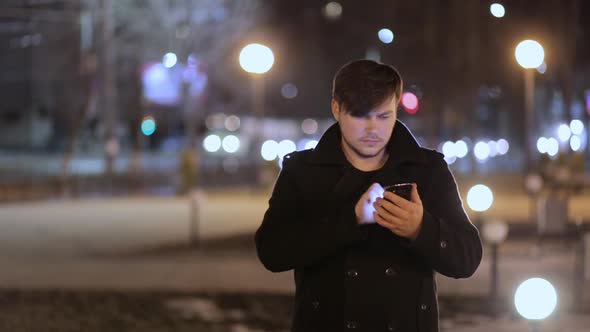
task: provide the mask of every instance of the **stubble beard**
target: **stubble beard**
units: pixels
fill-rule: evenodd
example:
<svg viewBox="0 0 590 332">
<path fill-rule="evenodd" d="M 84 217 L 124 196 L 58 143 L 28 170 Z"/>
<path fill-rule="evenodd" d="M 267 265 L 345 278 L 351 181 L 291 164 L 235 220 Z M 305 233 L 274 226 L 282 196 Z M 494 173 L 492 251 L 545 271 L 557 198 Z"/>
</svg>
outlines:
<svg viewBox="0 0 590 332">
<path fill-rule="evenodd" d="M 343 136 L 342 135 L 344 144 L 355 154 L 360 157 L 364 159 L 368 159 L 377 157 L 378 156 L 384 151 L 386 146 L 385 145 L 379 149 L 376 153 L 372 154 L 368 154 L 364 153 L 353 145 L 349 143 L 347 139 Z"/>
</svg>

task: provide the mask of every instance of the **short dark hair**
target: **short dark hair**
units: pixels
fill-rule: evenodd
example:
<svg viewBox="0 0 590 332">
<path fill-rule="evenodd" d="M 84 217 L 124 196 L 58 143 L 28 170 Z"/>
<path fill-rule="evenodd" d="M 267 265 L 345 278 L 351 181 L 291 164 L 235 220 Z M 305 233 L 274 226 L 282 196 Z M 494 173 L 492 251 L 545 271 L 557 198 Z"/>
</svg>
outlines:
<svg viewBox="0 0 590 332">
<path fill-rule="evenodd" d="M 394 94 L 399 102 L 403 87 L 403 82 L 400 74 L 393 66 L 387 65 L 370 60 L 355 60 L 344 65 L 336 74 L 333 80 L 332 97 L 345 111 L 353 116 L 359 117 L 367 115 L 372 109 L 380 105 Z"/>
</svg>

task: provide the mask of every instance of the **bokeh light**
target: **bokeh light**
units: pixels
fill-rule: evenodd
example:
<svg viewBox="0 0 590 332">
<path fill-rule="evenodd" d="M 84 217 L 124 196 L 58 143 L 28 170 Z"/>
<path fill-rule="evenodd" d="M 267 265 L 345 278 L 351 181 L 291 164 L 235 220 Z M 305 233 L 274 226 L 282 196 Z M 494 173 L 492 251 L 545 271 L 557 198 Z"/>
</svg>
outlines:
<svg viewBox="0 0 590 332">
<path fill-rule="evenodd" d="M 174 53 L 167 53 L 163 56 L 162 61 L 162 62 L 166 68 L 172 68 L 177 62 L 177 55 Z"/>
<path fill-rule="evenodd" d="M 546 153 L 548 153 L 552 157 L 557 155 L 559 151 L 559 144 L 556 138 L 549 138 L 547 141 L 547 149 Z"/>
<path fill-rule="evenodd" d="M 456 156 L 455 149 L 455 145 L 454 143 L 450 141 L 446 141 L 443 145 L 442 148 L 442 152 L 446 158 L 448 158 Z"/>
<path fill-rule="evenodd" d="M 271 161 L 277 158 L 278 156 L 279 149 L 279 145 L 276 141 L 272 140 L 267 140 L 262 144 L 261 149 L 261 155 L 263 159 L 267 161 Z"/>
<path fill-rule="evenodd" d="M 296 86 L 294 84 L 290 83 L 287 83 L 283 85 L 281 89 L 281 94 L 284 98 L 288 99 L 292 99 L 296 97 L 298 94 L 298 90 Z"/>
<path fill-rule="evenodd" d="M 312 135 L 316 133 L 318 129 L 318 124 L 316 120 L 309 118 L 304 120 L 303 119 L 301 126 L 302 130 L 305 134 Z"/>
<path fill-rule="evenodd" d="M 501 155 L 505 155 L 509 150 L 509 144 L 507 140 L 505 139 L 500 139 L 497 141 L 497 145 L 498 153 Z"/>
<path fill-rule="evenodd" d="M 570 122 L 570 129 L 572 134 L 577 135 L 581 135 L 584 129 L 584 125 L 582 121 L 577 119 L 575 119 Z"/>
<path fill-rule="evenodd" d="M 493 16 L 499 18 L 501 18 L 505 16 L 505 9 L 503 5 L 498 3 L 492 3 L 490 7 L 490 11 Z"/>
<path fill-rule="evenodd" d="M 402 94 L 401 102 L 402 104 L 407 113 L 413 114 L 417 112 L 418 108 L 418 99 L 416 95 L 410 92 L 406 92 Z"/>
<path fill-rule="evenodd" d="M 555 308 L 557 304 L 557 294 L 555 289 L 551 283 L 544 279 L 540 278 L 531 278 L 520 284 L 515 292 L 514 301 L 515 306 L 519 314 L 525 318 L 531 320 L 542 320 L 549 316 Z"/>
<path fill-rule="evenodd" d="M 218 151 L 221 147 L 222 143 L 221 139 L 218 135 L 212 134 L 206 137 L 203 141 L 203 146 L 206 151 L 210 152 L 214 152 Z"/>
<path fill-rule="evenodd" d="M 229 153 L 234 153 L 238 151 L 240 146 L 240 142 L 239 138 L 233 135 L 229 135 L 225 137 L 224 138 L 222 142 L 222 146 L 225 151 Z"/>
<path fill-rule="evenodd" d="M 485 185 L 481 184 L 477 184 L 471 188 L 468 192 L 467 197 L 467 202 L 469 206 L 473 211 L 482 212 L 487 210 L 491 207 L 494 198 L 491 189 Z"/>
<path fill-rule="evenodd" d="M 456 155 L 458 158 L 462 158 L 466 156 L 468 153 L 468 147 L 466 142 L 462 140 L 458 140 L 460 141 L 455 142 L 455 151 Z"/>
<path fill-rule="evenodd" d="M 537 42 L 533 40 L 524 40 L 518 44 L 515 50 L 515 56 L 519 64 L 524 68 L 536 68 L 540 66 L 543 62 L 544 58 L 544 50 L 542 46 Z"/>
<path fill-rule="evenodd" d="M 571 137 L 570 142 L 570 147 L 572 150 L 573 151 L 579 151 L 581 147 L 581 140 L 579 136 L 575 135 Z"/>
<path fill-rule="evenodd" d="M 237 131 L 240 127 L 241 122 L 239 117 L 235 115 L 231 115 L 231 116 L 226 117 L 224 123 L 225 128 L 229 131 Z"/>
<path fill-rule="evenodd" d="M 558 128 L 557 132 L 558 136 L 559 139 L 563 142 L 564 142 L 568 141 L 572 134 L 569 126 L 565 124 L 561 124 Z"/>
<path fill-rule="evenodd" d="M 544 137 L 540 137 L 537 141 L 536 146 L 539 153 L 544 154 L 542 153 L 547 153 L 549 142 L 548 144 L 548 139 Z"/>
<path fill-rule="evenodd" d="M 379 29 L 378 36 L 379 40 L 384 43 L 388 44 L 394 41 L 394 36 L 393 32 L 389 29 L 384 28 L 380 30 Z"/>
<path fill-rule="evenodd" d="M 474 147 L 474 154 L 478 160 L 483 161 L 485 161 L 490 155 L 490 150 L 489 145 L 485 142 L 481 142 L 480 140 Z"/>
<path fill-rule="evenodd" d="M 343 10 L 343 9 L 340 3 L 334 1 L 326 4 L 323 10 L 325 17 L 331 20 L 335 20 L 341 17 Z"/>
<path fill-rule="evenodd" d="M 154 118 L 150 116 L 148 116 L 143 118 L 141 125 L 141 131 L 143 135 L 148 136 L 152 135 L 156 130 L 157 127 L 156 122 Z"/>
<path fill-rule="evenodd" d="M 248 45 L 244 47 L 240 53 L 239 58 L 239 62 L 241 67 L 246 71 L 250 73 L 259 74 L 265 73 L 271 69 L 274 63 L 274 56 L 272 50 L 268 47 L 264 45 L 254 43 Z"/>
</svg>

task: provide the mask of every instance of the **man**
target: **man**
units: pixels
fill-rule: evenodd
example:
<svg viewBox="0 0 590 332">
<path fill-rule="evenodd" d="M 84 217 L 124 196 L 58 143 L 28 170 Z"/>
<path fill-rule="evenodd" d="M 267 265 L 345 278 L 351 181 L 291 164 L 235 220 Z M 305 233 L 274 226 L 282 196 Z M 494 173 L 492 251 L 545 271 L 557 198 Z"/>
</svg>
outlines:
<svg viewBox="0 0 590 332">
<path fill-rule="evenodd" d="M 394 67 L 367 60 L 357 60 L 346 65 L 338 71 L 333 82 L 332 114 L 337 122 L 325 132 L 315 149 L 298 152 L 285 156 L 282 169 L 269 202 L 269 207 L 255 237 L 258 256 L 265 267 L 274 272 L 294 270 L 296 288 L 292 331 L 320 332 L 351 331 L 438 331 L 438 310 L 435 279 L 435 272 L 454 278 L 467 278 L 475 272 L 481 261 L 482 247 L 478 232 L 466 215 L 455 183 L 442 154 L 420 147 L 407 128 L 397 120 L 397 110 L 402 90 L 402 79 Z M 412 183 L 411 201 L 383 190 L 383 186 L 407 182 Z"/>
</svg>

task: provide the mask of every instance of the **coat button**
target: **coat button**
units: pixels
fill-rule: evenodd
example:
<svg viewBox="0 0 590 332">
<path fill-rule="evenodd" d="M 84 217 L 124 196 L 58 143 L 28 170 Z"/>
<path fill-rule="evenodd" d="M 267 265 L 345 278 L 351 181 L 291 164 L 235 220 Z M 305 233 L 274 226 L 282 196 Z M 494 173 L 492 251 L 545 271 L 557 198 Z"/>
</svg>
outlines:
<svg viewBox="0 0 590 332">
<path fill-rule="evenodd" d="M 314 311 L 318 311 L 319 309 L 319 304 L 320 304 L 318 300 L 314 300 L 312 303 L 312 307 Z"/>
<path fill-rule="evenodd" d="M 354 278 L 358 276 L 358 272 L 355 270 L 349 270 L 346 272 L 346 276 L 349 278 Z"/>
<path fill-rule="evenodd" d="M 420 308 L 421 308 L 421 310 L 425 311 L 429 308 L 428 307 L 426 304 L 422 304 Z"/>
<path fill-rule="evenodd" d="M 389 267 L 385 270 L 385 274 L 388 276 L 393 277 L 397 275 L 398 273 L 398 272 L 395 268 L 391 267 Z"/>
<path fill-rule="evenodd" d="M 356 329 L 357 327 L 357 323 L 353 321 L 348 321 L 346 324 L 346 328 L 349 329 Z"/>
<path fill-rule="evenodd" d="M 387 330 L 390 331 L 395 332 L 399 330 L 396 329 L 396 325 L 393 323 L 388 323 L 387 326 Z"/>
<path fill-rule="evenodd" d="M 443 249 L 447 247 L 447 242 L 443 240 L 441 241 L 440 242 L 440 247 Z"/>
</svg>

